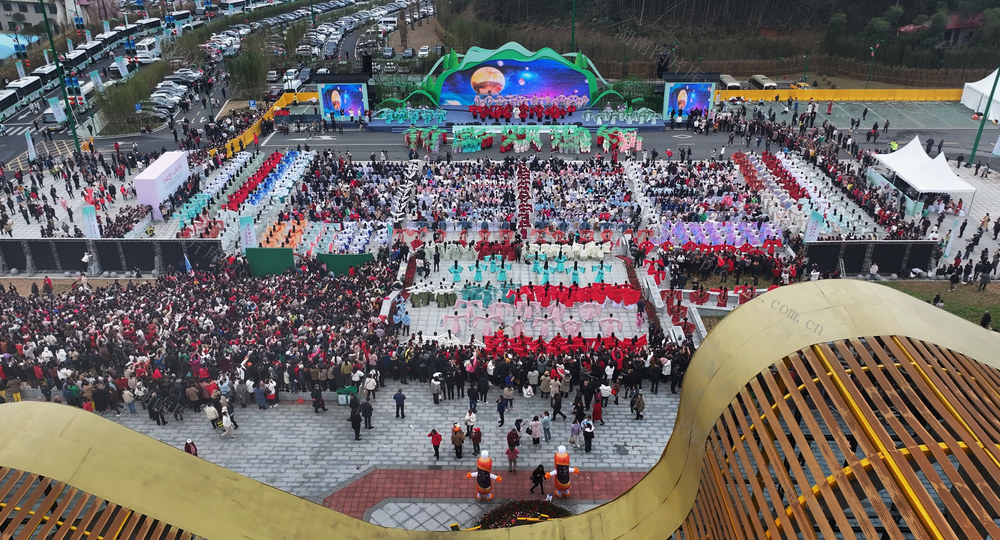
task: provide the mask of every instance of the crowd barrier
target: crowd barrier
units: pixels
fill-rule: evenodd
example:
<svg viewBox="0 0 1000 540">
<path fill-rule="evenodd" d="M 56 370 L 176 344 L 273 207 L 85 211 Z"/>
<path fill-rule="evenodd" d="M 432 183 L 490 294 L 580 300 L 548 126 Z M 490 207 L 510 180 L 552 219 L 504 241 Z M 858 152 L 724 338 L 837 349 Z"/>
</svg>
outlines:
<svg viewBox="0 0 1000 540">
<path fill-rule="evenodd" d="M 93 258 L 88 273 L 94 275 L 105 272 L 122 272 L 138 270 L 145 272 L 157 271 L 162 273 L 169 267 L 182 270 L 186 268 L 185 257 L 194 269 L 207 267 L 211 262 L 224 255 L 221 242 L 216 239 L 103 239 L 58 238 L 54 239 L 14 239 L 0 240 L 0 273 L 7 273 L 16 268 L 20 274 L 59 273 L 68 272 L 75 276 L 84 270 L 83 256 L 87 251 L 91 252 Z"/>
<path fill-rule="evenodd" d="M 716 101 L 727 100 L 734 97 L 757 101 L 762 99 L 766 102 L 774 102 L 776 94 L 780 101 L 784 101 L 790 98 L 796 98 L 801 102 L 807 102 L 812 99 L 818 102 L 839 101 L 960 101 L 963 89 L 954 89 L 798 89 L 758 90 L 716 90 Z"/>
<path fill-rule="evenodd" d="M 872 264 L 878 264 L 880 274 L 899 273 L 904 276 L 910 269 L 917 268 L 928 271 L 934 267 L 932 259 L 937 242 L 928 240 L 917 240 L 907 241 L 903 240 L 881 241 L 851 240 L 853 241 L 819 241 L 806 243 L 806 255 L 810 262 L 818 263 L 820 272 L 831 272 L 840 269 L 840 262 L 843 261 L 843 272 L 848 275 L 868 273 Z"/>
</svg>

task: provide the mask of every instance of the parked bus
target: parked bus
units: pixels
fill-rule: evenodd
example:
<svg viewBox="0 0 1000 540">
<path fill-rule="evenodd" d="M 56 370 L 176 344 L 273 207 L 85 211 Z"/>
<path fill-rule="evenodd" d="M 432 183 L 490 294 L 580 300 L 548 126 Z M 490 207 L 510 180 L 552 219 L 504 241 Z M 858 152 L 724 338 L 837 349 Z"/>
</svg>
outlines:
<svg viewBox="0 0 1000 540">
<path fill-rule="evenodd" d="M 101 42 L 104 47 L 105 51 L 110 51 L 116 48 L 121 44 L 123 37 L 116 31 L 112 30 L 112 31 L 102 33 L 97 35 L 94 39 Z"/>
<path fill-rule="evenodd" d="M 16 91 L 11 89 L 12 90 L 0 90 L 0 122 L 5 122 L 14 116 L 20 108 L 20 101 Z"/>
<path fill-rule="evenodd" d="M 758 74 L 751 77 L 749 81 L 750 86 L 756 89 L 767 90 L 777 90 L 777 84 L 767 77 L 768 76 Z"/>
<path fill-rule="evenodd" d="M 78 49 L 63 56 L 60 60 L 67 74 L 80 71 L 86 67 L 88 60 L 87 52 Z"/>
<path fill-rule="evenodd" d="M 59 74 L 55 65 L 51 64 L 39 68 L 32 71 L 31 75 L 38 77 L 42 82 L 44 90 L 47 91 L 57 87 L 61 85 Z"/>
<path fill-rule="evenodd" d="M 119 33 L 122 41 L 129 38 L 135 38 L 140 31 L 140 27 L 136 24 L 129 24 L 127 25 L 122 25 L 116 26 L 113 30 Z"/>
<path fill-rule="evenodd" d="M 202 27 L 206 24 L 206 21 L 198 19 L 200 20 L 192 20 L 182 26 L 182 33 L 186 34 L 187 33 Z"/>
<path fill-rule="evenodd" d="M 89 65 L 99 60 L 103 57 L 105 49 L 103 45 L 100 41 L 91 41 L 77 47 L 78 50 L 82 50 L 86 53 L 87 57 L 86 65 Z"/>
<path fill-rule="evenodd" d="M 28 105 L 40 97 L 44 92 L 42 83 L 40 78 L 35 76 L 29 76 L 10 82 L 5 89 L 16 91 L 20 102 L 20 106 L 23 107 Z"/>
<path fill-rule="evenodd" d="M 138 35 L 145 37 L 156 35 L 161 33 L 163 28 L 162 20 L 158 18 L 148 18 L 137 21 L 136 23 L 139 27 Z"/>
<path fill-rule="evenodd" d="M 232 13 L 240 13 L 244 11 L 248 3 L 246 0 L 223 0 L 219 2 L 220 14 L 226 15 Z"/>
<path fill-rule="evenodd" d="M 169 13 L 174 19 L 175 23 L 178 23 L 182 25 L 188 22 L 192 19 L 192 13 L 187 10 L 181 10 L 179 11 L 174 11 Z"/>
<path fill-rule="evenodd" d="M 150 37 L 142 40 L 136 43 L 136 56 L 139 62 L 143 64 L 150 64 L 160 59 L 162 52 L 160 48 L 159 42 L 156 38 Z"/>
<path fill-rule="evenodd" d="M 742 84 L 730 75 L 726 74 L 722 74 L 720 77 L 721 86 L 722 86 L 724 90 L 742 90 Z"/>
</svg>

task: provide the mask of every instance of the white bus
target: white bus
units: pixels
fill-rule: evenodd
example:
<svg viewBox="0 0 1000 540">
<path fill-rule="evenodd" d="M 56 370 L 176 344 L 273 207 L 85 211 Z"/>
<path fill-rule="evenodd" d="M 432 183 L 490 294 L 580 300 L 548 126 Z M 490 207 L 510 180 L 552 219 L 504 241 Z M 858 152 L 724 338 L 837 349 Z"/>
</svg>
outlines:
<svg viewBox="0 0 1000 540">
<path fill-rule="evenodd" d="M 42 82 L 44 90 L 47 91 L 57 87 L 61 84 L 59 74 L 55 65 L 50 63 L 49 65 L 43 66 L 31 72 L 31 75 L 39 77 Z"/>
<path fill-rule="evenodd" d="M 239 13 L 243 12 L 249 3 L 247 0 L 223 0 L 219 2 L 220 14 L 223 15 L 227 15 L 231 13 Z"/>
<path fill-rule="evenodd" d="M 146 38 L 136 43 L 136 56 L 139 62 L 143 64 L 150 64 L 160 59 L 162 52 L 158 40 L 155 38 L 149 37 L 151 38 Z"/>
<path fill-rule="evenodd" d="M 0 122 L 4 122 L 11 118 L 16 114 L 20 107 L 19 104 L 20 102 L 16 90 L 0 90 Z"/>
<path fill-rule="evenodd" d="M 205 20 L 198 19 L 196 20 L 192 20 L 186 23 L 182 27 L 182 33 L 187 33 L 202 27 L 206 24 Z"/>
<path fill-rule="evenodd" d="M 756 89 L 765 90 L 776 90 L 778 85 L 771 80 L 771 79 L 764 75 L 757 74 L 752 76 L 749 81 L 750 86 Z"/>
<path fill-rule="evenodd" d="M 728 90 L 739 90 L 743 87 L 740 82 L 730 75 L 726 74 L 722 74 L 720 77 L 720 81 L 723 89 Z"/>
<path fill-rule="evenodd" d="M 156 35 L 161 33 L 163 28 L 162 20 L 158 18 L 150 18 L 137 21 L 136 24 L 139 27 L 138 34 L 144 37 Z"/>
<path fill-rule="evenodd" d="M 103 43 L 99 41 L 91 41 L 78 46 L 77 47 L 78 50 L 83 50 L 87 55 L 87 59 L 85 66 L 92 64 L 102 59 L 105 51 Z"/>
<path fill-rule="evenodd" d="M 175 25 L 176 24 L 184 25 L 192 19 L 192 13 L 187 10 L 181 10 L 179 11 L 173 11 L 168 14 L 174 18 Z"/>
<path fill-rule="evenodd" d="M 94 37 L 95 41 L 100 41 L 104 46 L 105 51 L 109 52 L 119 46 L 123 39 L 123 35 L 113 30 L 112 31 L 101 33 Z"/>
<path fill-rule="evenodd" d="M 18 96 L 21 107 L 25 107 L 40 97 L 44 92 L 42 83 L 40 78 L 36 76 L 29 76 L 10 82 L 5 89 L 16 91 Z"/>
</svg>

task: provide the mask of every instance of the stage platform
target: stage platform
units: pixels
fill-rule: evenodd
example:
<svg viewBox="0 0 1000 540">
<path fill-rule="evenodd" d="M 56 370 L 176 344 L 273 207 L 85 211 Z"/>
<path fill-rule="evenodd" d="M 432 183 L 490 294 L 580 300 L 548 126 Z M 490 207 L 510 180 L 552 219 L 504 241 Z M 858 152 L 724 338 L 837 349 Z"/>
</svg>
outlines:
<svg viewBox="0 0 1000 540">
<path fill-rule="evenodd" d="M 621 122 L 610 123 L 606 122 L 599 123 L 594 120 L 585 120 L 586 111 L 578 111 L 559 122 L 530 120 L 524 122 L 512 119 L 509 124 L 505 121 L 492 122 L 475 119 L 470 111 L 448 110 L 446 121 L 441 125 L 399 123 L 395 122 L 389 123 L 382 119 L 373 118 L 366 128 L 371 131 L 402 133 L 411 127 L 424 128 L 438 127 L 451 131 L 453 127 L 462 126 L 496 127 L 498 131 L 504 127 L 531 126 L 541 126 L 545 133 L 544 126 L 560 126 L 575 125 L 586 128 L 595 132 L 602 127 L 611 126 L 623 128 L 633 128 L 639 131 L 663 131 L 666 123 L 661 119 L 657 119 L 655 123 Z"/>
</svg>

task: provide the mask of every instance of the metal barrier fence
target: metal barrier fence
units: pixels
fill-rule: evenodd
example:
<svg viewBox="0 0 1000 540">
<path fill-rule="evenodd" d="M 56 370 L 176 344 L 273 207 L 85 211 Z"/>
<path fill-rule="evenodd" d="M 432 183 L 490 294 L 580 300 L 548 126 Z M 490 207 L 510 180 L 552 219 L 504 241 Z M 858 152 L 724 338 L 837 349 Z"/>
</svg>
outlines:
<svg viewBox="0 0 1000 540">
<path fill-rule="evenodd" d="M 734 97 L 739 97 L 756 101 L 762 99 L 767 102 L 773 102 L 776 95 L 782 101 L 792 98 L 797 98 L 801 101 L 807 101 L 812 98 L 818 102 L 835 101 L 960 101 L 963 88 L 951 89 L 872 89 L 865 90 L 857 89 L 786 89 L 775 90 L 716 90 L 716 100 L 727 100 Z"/>
<path fill-rule="evenodd" d="M 184 270 L 188 260 L 193 269 L 205 268 L 212 262 L 225 254 L 220 240 L 192 239 L 57 239 L 14 239 L 0 240 L 0 273 L 6 274 L 16 270 L 20 274 L 58 273 L 76 275 L 85 271 L 90 276 L 98 276 L 105 272 L 126 272 L 138 270 L 144 273 L 156 272 L 163 273 L 170 267 Z M 84 255 L 90 252 L 89 264 L 84 262 Z"/>
<path fill-rule="evenodd" d="M 821 272 L 832 272 L 840 268 L 841 260 L 843 264 L 843 272 L 849 275 L 863 273 L 867 274 L 873 263 L 878 265 L 880 273 L 904 273 L 915 267 L 929 272 L 933 267 L 933 256 L 937 242 L 926 240 L 900 241 L 862 241 L 820 241 L 806 243 L 806 255 L 810 261 L 818 264 Z"/>
</svg>

